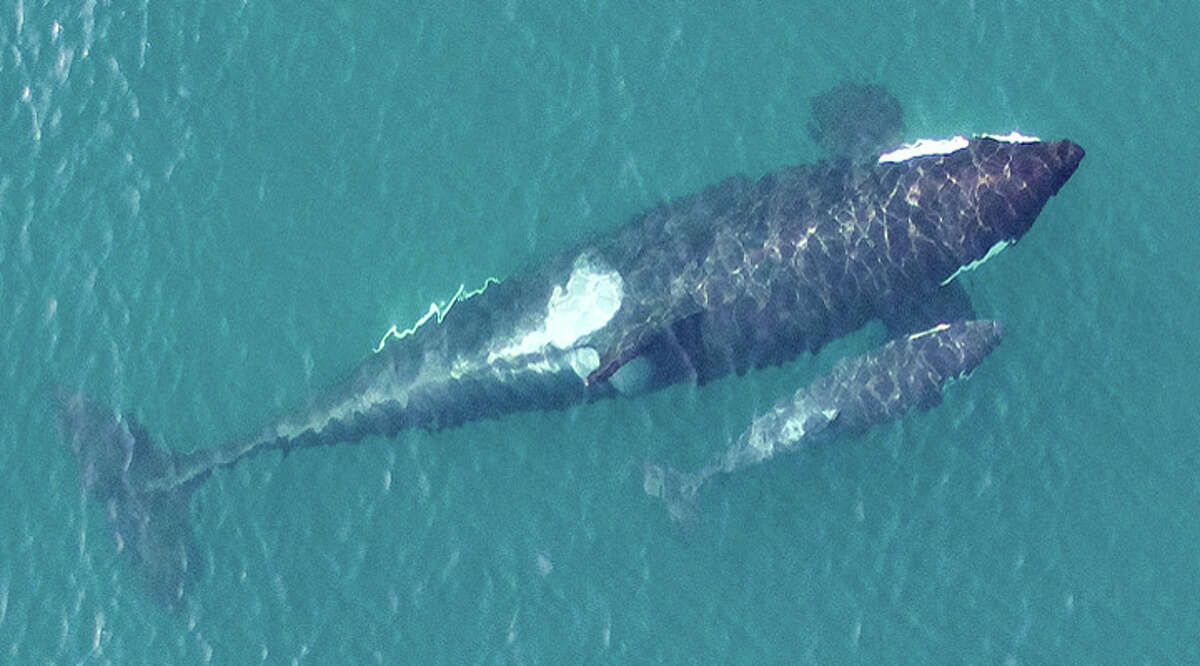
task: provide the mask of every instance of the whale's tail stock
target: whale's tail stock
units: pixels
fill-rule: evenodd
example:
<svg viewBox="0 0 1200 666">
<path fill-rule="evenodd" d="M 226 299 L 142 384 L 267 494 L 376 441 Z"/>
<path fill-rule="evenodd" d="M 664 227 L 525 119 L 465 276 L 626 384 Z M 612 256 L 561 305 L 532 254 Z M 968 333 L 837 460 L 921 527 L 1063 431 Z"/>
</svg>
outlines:
<svg viewBox="0 0 1200 666">
<path fill-rule="evenodd" d="M 698 518 L 698 508 L 699 490 L 705 479 L 703 474 L 682 472 L 667 466 L 646 460 L 643 465 L 643 490 L 648 495 L 662 499 L 666 505 L 670 519 L 683 527 L 694 527 Z"/>
<path fill-rule="evenodd" d="M 190 517 L 190 499 L 192 491 L 207 475 L 198 476 L 182 484 L 169 483 L 178 458 L 152 441 L 145 429 L 130 416 L 121 414 L 70 389 L 58 386 L 54 391 L 58 408 L 57 421 L 60 437 L 75 451 L 82 491 L 104 505 L 117 551 L 127 557 L 157 600 L 171 607 L 182 604 L 186 586 L 199 569 L 199 558 L 193 539 Z"/>
</svg>

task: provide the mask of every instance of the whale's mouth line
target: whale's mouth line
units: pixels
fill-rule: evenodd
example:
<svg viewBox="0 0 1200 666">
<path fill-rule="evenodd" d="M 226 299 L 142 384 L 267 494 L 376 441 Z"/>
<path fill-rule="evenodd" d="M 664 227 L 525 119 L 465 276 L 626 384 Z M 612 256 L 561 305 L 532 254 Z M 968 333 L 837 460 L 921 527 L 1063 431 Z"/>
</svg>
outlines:
<svg viewBox="0 0 1200 666">
<path fill-rule="evenodd" d="M 947 285 L 960 275 L 974 270 L 996 256 L 1005 249 L 1016 242 L 1012 239 L 1001 239 L 992 246 L 984 256 L 961 266 L 952 274 L 940 283 L 943 286 Z"/>
</svg>

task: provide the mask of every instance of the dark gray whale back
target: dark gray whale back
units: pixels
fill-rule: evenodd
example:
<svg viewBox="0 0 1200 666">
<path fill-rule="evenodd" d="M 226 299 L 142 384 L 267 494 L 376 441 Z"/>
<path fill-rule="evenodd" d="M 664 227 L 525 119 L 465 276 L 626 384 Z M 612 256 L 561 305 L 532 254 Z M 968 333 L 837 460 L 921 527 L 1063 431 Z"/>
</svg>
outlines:
<svg viewBox="0 0 1200 666">
<path fill-rule="evenodd" d="M 734 372 L 785 361 L 856 329 L 885 311 L 927 298 L 964 266 L 983 259 L 998 244 L 1015 242 L 1027 231 L 1049 198 L 1067 181 L 1083 157 L 1083 150 L 1071 141 L 1014 143 L 979 137 L 957 152 L 886 164 L 854 165 L 843 162 L 799 166 L 768 174 L 754 184 L 739 177 L 652 210 L 601 252 L 620 268 L 634 296 L 618 315 L 621 324 L 611 327 L 599 368 L 588 378 L 593 382 L 610 376 L 620 366 L 643 352 L 658 356 L 664 384 L 692 377 L 703 382 Z"/>
<path fill-rule="evenodd" d="M 647 368 L 643 391 L 684 381 L 707 382 L 728 374 L 787 361 L 865 325 L 870 319 L 929 300 L 961 269 L 985 258 L 993 248 L 1017 241 L 1078 166 L 1084 151 L 1071 141 L 1016 143 L 979 137 L 953 153 L 878 164 L 822 163 L 785 168 L 754 181 L 739 176 L 658 206 L 634 218 L 608 242 L 586 244 L 557 255 L 533 271 L 502 282 L 454 306 L 439 323 L 425 324 L 406 339 L 388 343 L 347 381 L 306 408 L 269 426 L 254 444 L 233 444 L 232 451 L 261 446 L 284 449 L 333 443 L 415 427 L 436 429 L 520 410 L 553 409 L 617 394 L 609 379 L 634 359 Z M 553 302 L 582 262 L 621 284 L 619 307 L 600 325 L 563 343 L 516 344 L 545 333 Z"/>
</svg>

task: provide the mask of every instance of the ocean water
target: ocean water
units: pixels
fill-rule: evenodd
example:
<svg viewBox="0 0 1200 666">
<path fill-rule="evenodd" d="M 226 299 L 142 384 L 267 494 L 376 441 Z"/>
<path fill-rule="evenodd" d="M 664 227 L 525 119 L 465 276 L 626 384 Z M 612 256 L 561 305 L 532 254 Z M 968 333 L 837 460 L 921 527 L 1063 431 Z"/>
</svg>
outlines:
<svg viewBox="0 0 1200 666">
<path fill-rule="evenodd" d="M 0 8 L 0 434 L 0 660 L 8 663 L 855 662 L 1155 663 L 1200 660 L 1200 423 L 1194 397 L 1200 387 L 1197 154 L 1200 6 L 1189 3 L 930 2 L 880 11 L 878 2 L 660 4 L 510 2 L 432 10 L 415 3 L 128 2 L 15 0 Z M 405 327 L 458 289 L 505 277 L 570 243 L 614 229 L 641 209 L 740 172 L 753 176 L 819 156 L 806 131 L 811 97 L 845 80 L 884 83 L 905 105 L 907 138 L 1010 130 L 1079 142 L 1089 154 L 1022 242 L 963 279 L 978 311 L 1006 323 L 1005 342 L 935 410 L 741 474 L 706 491 L 697 528 L 681 532 L 641 487 L 641 462 L 649 457 L 687 468 L 722 450 L 756 413 L 841 358 L 879 342 L 877 325 L 779 368 L 641 397 L 283 456 L 264 454 L 214 476 L 196 493 L 191 511 L 205 563 L 186 613 L 158 607 L 114 548 L 103 507 L 82 497 L 74 458 L 55 432 L 49 386 L 62 381 L 138 417 L 165 447 L 192 451 L 250 431 L 346 374 L 394 323 Z"/>
</svg>

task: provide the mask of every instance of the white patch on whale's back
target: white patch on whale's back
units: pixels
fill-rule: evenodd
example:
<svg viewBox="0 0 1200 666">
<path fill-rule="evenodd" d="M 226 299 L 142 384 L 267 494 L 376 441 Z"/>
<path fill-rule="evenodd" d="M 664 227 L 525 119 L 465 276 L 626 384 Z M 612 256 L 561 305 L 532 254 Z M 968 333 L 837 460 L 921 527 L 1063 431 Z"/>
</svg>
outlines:
<svg viewBox="0 0 1200 666">
<path fill-rule="evenodd" d="M 984 138 L 989 138 L 999 141 L 1011 143 L 1035 143 L 1041 141 L 1040 137 L 1023 135 L 1014 130 L 1005 135 L 984 134 L 980 135 Z"/>
<path fill-rule="evenodd" d="M 619 309 L 623 298 L 623 280 L 619 273 L 599 263 L 595 263 L 585 255 L 577 259 L 565 288 L 556 285 L 547 305 L 547 316 L 545 322 L 545 335 L 548 342 L 559 349 L 565 349 L 571 346 L 580 338 L 599 329 L 609 322 Z"/>
<path fill-rule="evenodd" d="M 599 354 L 595 349 L 585 346 L 571 351 L 568 355 L 567 362 L 578 376 L 582 378 L 586 378 L 599 367 L 600 363 Z"/>
<path fill-rule="evenodd" d="M 878 163 L 898 163 L 919 157 L 950 154 L 967 147 L 969 143 L 964 136 L 956 136 L 949 139 L 921 139 L 881 155 L 878 159 Z M 949 277 L 941 282 L 942 286 L 948 284 L 961 274 L 973 270 L 998 254 L 1004 249 L 1012 244 L 1013 240 L 1005 239 L 994 244 L 983 257 L 961 266 Z M 1010 143 L 1034 143 L 1042 140 L 1035 136 L 1023 135 L 1015 130 L 1003 135 L 983 133 L 975 136 Z"/>
<path fill-rule="evenodd" d="M 897 163 L 920 157 L 951 154 L 968 146 L 968 139 L 961 135 L 945 139 L 933 139 L 923 138 L 882 154 L 878 158 L 878 163 Z M 1041 141 L 1039 137 L 1023 135 L 1016 131 L 1012 131 L 1004 135 L 984 133 L 976 136 L 1011 143 L 1033 143 Z"/>
<path fill-rule="evenodd" d="M 488 355 L 488 362 L 552 350 L 570 350 L 583 338 L 605 326 L 620 309 L 624 296 L 624 283 L 620 273 L 586 253 L 576 259 L 571 273 L 565 285 L 555 285 L 546 305 L 546 314 L 539 326 L 525 333 Z M 599 354 L 592 348 L 578 348 L 569 357 L 570 366 L 579 376 L 585 377 L 599 366 Z"/>
<path fill-rule="evenodd" d="M 921 139 L 880 155 L 878 159 L 878 163 L 897 163 L 924 156 L 949 154 L 967 147 L 968 141 L 964 136 L 956 136 L 948 139 Z"/>
</svg>

